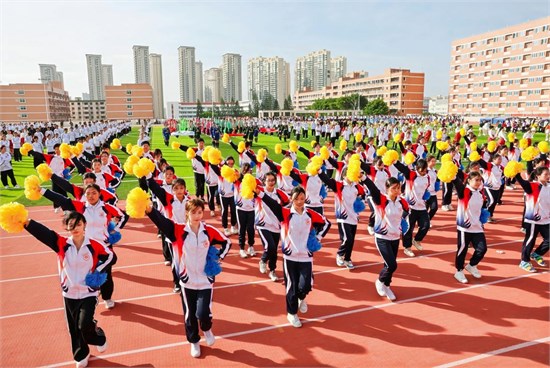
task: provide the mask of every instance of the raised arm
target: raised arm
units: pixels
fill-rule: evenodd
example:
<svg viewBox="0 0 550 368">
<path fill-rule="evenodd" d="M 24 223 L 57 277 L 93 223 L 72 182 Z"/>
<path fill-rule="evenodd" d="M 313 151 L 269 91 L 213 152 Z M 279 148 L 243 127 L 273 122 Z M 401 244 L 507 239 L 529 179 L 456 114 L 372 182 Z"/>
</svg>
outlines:
<svg viewBox="0 0 550 368">
<path fill-rule="evenodd" d="M 337 190 L 337 183 L 335 179 L 329 178 L 327 174 L 324 172 L 320 172 L 318 175 L 322 182 L 334 192 L 338 191 Z"/>
<path fill-rule="evenodd" d="M 174 222 L 162 215 L 158 210 L 154 208 L 150 208 L 150 210 L 147 215 L 151 220 L 164 235 L 169 238 L 172 242 L 175 241 Z"/>
<path fill-rule="evenodd" d="M 58 240 L 60 237 L 55 231 L 51 230 L 45 226 L 31 219 L 25 226 L 25 229 L 38 240 L 46 245 L 50 248 L 55 252 L 59 252 Z"/>
<path fill-rule="evenodd" d="M 401 163 L 400 161 L 395 161 L 394 166 L 402 173 L 403 173 L 406 178 L 409 178 L 411 172 L 409 168 Z"/>
<path fill-rule="evenodd" d="M 258 194 L 258 195 L 261 199 L 270 209 L 277 218 L 279 221 L 283 221 L 282 208 L 282 207 L 278 202 L 267 195 L 263 191 Z"/>
<path fill-rule="evenodd" d="M 365 174 L 365 179 L 360 183 L 366 185 L 369 191 L 370 195 L 373 200 L 374 203 L 378 205 L 381 203 L 381 194 L 380 190 L 376 187 L 375 183 L 366 175 Z"/>
<path fill-rule="evenodd" d="M 61 207 L 64 211 L 71 210 L 77 210 L 72 200 L 62 195 L 52 191 L 48 189 L 42 189 L 41 192 L 43 196 L 51 201 L 55 204 Z"/>
</svg>

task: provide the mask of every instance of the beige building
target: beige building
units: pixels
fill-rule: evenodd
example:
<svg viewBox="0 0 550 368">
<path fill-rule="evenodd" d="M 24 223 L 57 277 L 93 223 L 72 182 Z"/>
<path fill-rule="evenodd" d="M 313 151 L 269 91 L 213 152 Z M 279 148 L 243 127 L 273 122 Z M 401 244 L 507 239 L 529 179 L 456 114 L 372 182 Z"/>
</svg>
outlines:
<svg viewBox="0 0 550 368">
<path fill-rule="evenodd" d="M 301 91 L 305 89 L 314 91 L 318 91 L 330 84 L 331 80 L 330 76 L 331 68 L 331 52 L 323 49 L 298 58 L 297 57 L 295 68 L 295 91 Z"/>
<path fill-rule="evenodd" d="M 153 89 L 153 97 L 154 113 L 154 117 L 158 119 L 164 119 L 164 104 L 163 87 L 162 64 L 162 57 L 160 54 L 152 53 L 149 56 L 150 61 L 151 81 L 151 85 Z"/>
<path fill-rule="evenodd" d="M 142 84 L 123 84 L 119 86 L 106 86 L 105 89 L 106 98 L 105 102 L 106 108 L 106 116 L 108 120 L 149 119 L 154 118 L 153 107 L 153 93 L 151 85 L 144 83 Z"/>
<path fill-rule="evenodd" d="M 69 94 L 63 88 L 62 81 L 54 81 L 44 84 L 40 83 L 32 84 L 18 84 L 0 85 L 0 121 L 9 122 L 30 122 L 28 121 L 56 122 L 69 121 L 71 117 L 70 113 Z"/>
<path fill-rule="evenodd" d="M 280 108 L 283 108 L 284 101 L 290 94 L 290 65 L 283 58 L 277 57 L 259 57 L 248 60 L 248 74 L 249 100 L 252 100 L 252 92 L 253 90 L 261 101 L 267 93 L 271 94 L 278 102 Z"/>
<path fill-rule="evenodd" d="M 550 16 L 541 19 L 454 41 L 452 45 L 449 90 L 449 113 L 473 116 L 497 115 L 532 116 L 549 116 L 550 82 Z"/>
<path fill-rule="evenodd" d="M 330 68 L 330 81 L 332 82 L 336 82 L 340 78 L 344 77 L 347 73 L 347 58 L 343 56 L 338 56 L 340 57 L 331 58 L 330 63 L 331 67 Z"/>
<path fill-rule="evenodd" d="M 71 121 L 76 122 L 84 122 L 91 121 L 93 122 L 106 119 L 106 112 L 105 101 L 101 100 L 84 100 L 80 98 L 76 98 L 75 100 L 70 100 Z"/>
<path fill-rule="evenodd" d="M 204 102 L 220 102 L 223 97 L 222 68 L 210 68 L 204 72 Z"/>
<path fill-rule="evenodd" d="M 371 77 L 366 72 L 353 72 L 324 88 L 317 91 L 303 91 L 294 93 L 293 107 L 298 110 L 304 109 L 313 104 L 314 100 L 326 98 L 336 98 L 353 94 L 359 94 L 366 97 L 369 101 L 381 97 L 388 105 L 390 110 L 394 110 L 398 115 L 415 114 L 421 114 L 423 109 L 424 87 L 424 73 L 412 72 L 406 69 L 387 69 L 384 74 Z"/>
<path fill-rule="evenodd" d="M 227 53 L 223 55 L 222 75 L 223 95 L 225 102 L 238 101 L 242 100 L 242 72 L 241 55 L 237 54 Z"/>
</svg>

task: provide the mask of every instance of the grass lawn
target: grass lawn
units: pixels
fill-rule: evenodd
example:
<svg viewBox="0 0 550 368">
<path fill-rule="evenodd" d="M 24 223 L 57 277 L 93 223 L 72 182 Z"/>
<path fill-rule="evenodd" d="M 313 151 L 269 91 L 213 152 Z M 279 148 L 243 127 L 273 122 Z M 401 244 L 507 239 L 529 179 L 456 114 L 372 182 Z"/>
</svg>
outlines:
<svg viewBox="0 0 550 368">
<path fill-rule="evenodd" d="M 180 150 L 174 150 L 170 147 L 165 147 L 162 136 L 162 126 L 154 126 L 152 132 L 151 147 L 162 149 L 163 155 L 170 164 L 175 167 L 177 176 L 186 179 L 187 187 L 190 193 L 194 194 L 195 190 L 191 162 L 187 158 L 185 152 Z M 27 206 L 46 205 L 52 202 L 43 198 L 37 201 L 31 201 L 25 198 L 23 189 L 0 189 L 0 204 L 16 201 Z M 288 143 L 281 142 L 276 135 L 260 135 L 258 143 L 254 143 L 252 148 L 255 152 L 260 148 L 268 148 L 270 152 L 270 158 L 279 163 L 283 159 L 283 155 L 274 153 L 275 144 L 282 143 L 283 149 L 288 149 Z M 12 162 L 17 182 L 22 187 L 26 176 L 36 174 L 31 157 L 24 157 L 22 162 Z M 120 199 L 125 199 L 129 190 L 138 186 L 135 176 L 127 175 L 116 191 Z M 220 147 L 223 157 L 233 155 L 238 165 L 238 153 L 232 149 L 230 145 L 220 142 Z M 135 126 L 131 133 L 121 139 L 123 145 L 129 143 L 136 144 L 138 131 Z M 188 137 L 171 137 L 170 142 L 177 141 L 185 145 L 194 146 L 193 139 Z M 305 169 L 307 161 L 303 154 L 298 153 L 300 168 Z M 311 149 L 310 141 L 314 138 L 310 137 L 300 141 L 302 146 Z M 128 155 L 120 151 L 113 151 L 123 163 Z M 534 141 L 538 142 L 544 139 L 544 133 L 536 133 Z M 75 183 L 81 183 L 81 177 L 76 174 L 71 181 Z M 209 137 L 202 135 L 207 146 L 212 142 Z M 478 137 L 478 145 L 486 142 L 486 137 Z M 242 139 L 236 136 L 233 141 L 237 143 Z M 46 182 L 43 187 L 50 187 Z"/>
</svg>

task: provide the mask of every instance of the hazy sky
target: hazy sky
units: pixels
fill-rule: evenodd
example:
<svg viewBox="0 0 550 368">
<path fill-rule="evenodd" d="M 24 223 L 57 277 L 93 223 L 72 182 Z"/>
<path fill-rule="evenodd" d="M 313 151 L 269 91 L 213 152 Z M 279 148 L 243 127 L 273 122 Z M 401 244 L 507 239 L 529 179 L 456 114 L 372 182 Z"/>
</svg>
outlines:
<svg viewBox="0 0 550 368">
<path fill-rule="evenodd" d="M 184 45 L 196 47 L 196 60 L 203 61 L 203 70 L 221 65 L 223 53 L 238 53 L 242 55 L 243 99 L 247 99 L 247 62 L 250 58 L 280 56 L 291 64 L 292 84 L 296 57 L 321 49 L 331 50 L 331 56 L 346 56 L 348 61 L 348 71 L 365 70 L 373 77 L 389 67 L 399 67 L 426 73 L 425 96 L 448 94 L 450 47 L 453 40 L 548 16 L 550 12 L 550 0 L 491 1 L 487 0 L 437 1 L 310 1 L 306 0 L 192 1 L 76 1 L 0 0 L 0 83 L 38 82 L 40 63 L 57 65 L 57 69 L 64 73 L 65 87 L 73 99 L 88 91 L 85 54 L 101 54 L 103 64 L 113 64 L 114 84 L 134 83 L 132 45 L 148 45 L 150 52 L 162 54 L 165 102 L 179 100 L 177 47 Z"/>
</svg>

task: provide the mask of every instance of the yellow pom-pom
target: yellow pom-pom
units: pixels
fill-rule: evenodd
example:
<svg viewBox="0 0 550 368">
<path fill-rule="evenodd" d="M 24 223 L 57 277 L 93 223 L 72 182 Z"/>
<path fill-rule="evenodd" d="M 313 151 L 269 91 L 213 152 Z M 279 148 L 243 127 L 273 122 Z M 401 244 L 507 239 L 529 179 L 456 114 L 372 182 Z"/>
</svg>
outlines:
<svg viewBox="0 0 550 368">
<path fill-rule="evenodd" d="M 327 160 L 330 156 L 330 152 L 326 146 L 322 146 L 320 150 L 320 156 L 323 160 Z"/>
<path fill-rule="evenodd" d="M 63 159 L 67 159 L 71 157 L 72 153 L 71 150 L 71 146 L 65 143 L 62 143 L 59 148 L 60 150 L 60 155 Z"/>
<path fill-rule="evenodd" d="M 0 206 L 0 227 L 9 233 L 18 233 L 22 231 L 26 222 L 28 218 L 28 212 L 24 206 L 16 202 L 12 202 Z"/>
<path fill-rule="evenodd" d="M 282 152 L 282 148 L 281 144 L 276 144 L 274 148 L 276 154 L 281 154 Z"/>
<path fill-rule="evenodd" d="M 110 148 L 113 150 L 115 150 L 119 148 L 115 143 L 116 142 L 111 142 L 110 144 Z"/>
<path fill-rule="evenodd" d="M 376 154 L 378 157 L 382 157 L 388 150 L 386 146 L 381 146 L 383 147 L 378 148 L 376 152 Z"/>
<path fill-rule="evenodd" d="M 282 175 L 287 176 L 288 176 L 293 168 L 293 162 L 290 158 L 286 158 L 281 161 L 281 167 L 280 171 Z"/>
<path fill-rule="evenodd" d="M 466 132 L 464 128 L 461 128 L 459 132 L 462 137 L 464 137 L 466 134 Z"/>
<path fill-rule="evenodd" d="M 298 150 L 298 143 L 296 141 L 292 140 L 289 143 L 289 150 L 292 152 L 296 153 Z"/>
<path fill-rule="evenodd" d="M 312 148 L 314 148 L 316 146 L 317 142 L 316 140 L 312 140 L 310 143 Z"/>
<path fill-rule="evenodd" d="M 480 161 L 481 157 L 477 151 L 472 151 L 469 156 L 469 160 L 472 162 Z"/>
<path fill-rule="evenodd" d="M 256 189 L 257 183 L 255 177 L 250 174 L 246 174 L 243 178 L 241 185 L 241 194 L 244 199 L 251 199 L 254 197 L 254 193 Z"/>
<path fill-rule="evenodd" d="M 550 151 L 549 143 L 546 141 L 541 141 L 537 146 L 541 153 L 546 154 Z"/>
<path fill-rule="evenodd" d="M 127 159 L 128 162 L 132 165 L 134 165 L 138 163 L 140 159 L 138 156 L 134 155 L 130 155 Z"/>
<path fill-rule="evenodd" d="M 530 161 L 534 160 L 538 155 L 539 157 L 539 152 L 538 148 L 531 146 L 522 151 L 521 155 L 521 159 L 525 161 Z"/>
<path fill-rule="evenodd" d="M 523 171 L 523 166 L 521 163 L 511 160 L 513 161 L 509 161 L 504 169 L 504 176 L 508 178 L 514 178 L 515 176 Z"/>
<path fill-rule="evenodd" d="M 496 141 L 490 141 L 489 143 L 488 141 L 487 148 L 488 152 L 493 153 L 497 149 L 498 145 Z"/>
<path fill-rule="evenodd" d="M 401 142 L 403 138 L 403 134 L 401 133 L 397 133 L 394 137 L 394 142 L 397 143 Z"/>
<path fill-rule="evenodd" d="M 146 174 L 148 174 L 154 172 L 156 168 L 155 163 L 151 160 L 147 158 L 142 158 L 137 162 L 137 166 L 138 166 L 145 170 Z"/>
<path fill-rule="evenodd" d="M 122 146 L 120 139 L 116 138 L 111 142 L 111 146 L 114 145 L 115 147 L 115 149 L 120 149 Z"/>
<path fill-rule="evenodd" d="M 458 172 L 458 167 L 451 161 L 446 161 L 444 162 L 443 162 L 437 174 L 437 176 L 442 182 L 447 183 L 448 183 L 455 179 Z"/>
<path fill-rule="evenodd" d="M 79 147 L 75 145 L 76 146 L 72 146 L 70 147 L 71 153 L 71 154 L 75 156 L 79 156 L 82 152 L 82 149 L 79 149 Z"/>
<path fill-rule="evenodd" d="M 311 161 L 314 165 L 319 166 L 319 169 L 324 163 L 324 161 L 322 157 L 320 156 L 315 156 L 311 158 L 310 163 Z"/>
<path fill-rule="evenodd" d="M 180 148 L 181 144 L 179 142 L 175 141 L 171 143 L 171 148 L 175 150 L 178 150 Z"/>
<path fill-rule="evenodd" d="M 510 142 L 514 142 L 516 138 L 516 135 L 514 133 L 510 132 L 507 137 L 508 137 L 508 141 Z"/>
<path fill-rule="evenodd" d="M 399 155 L 397 151 L 393 150 L 389 150 L 382 156 L 382 160 L 384 164 L 384 165 L 389 166 L 399 159 Z"/>
<path fill-rule="evenodd" d="M 477 142 L 472 142 L 471 141 L 470 146 L 471 151 L 477 151 L 478 145 L 477 147 Z"/>
<path fill-rule="evenodd" d="M 246 147 L 245 143 L 246 142 L 242 141 L 238 143 L 238 145 L 237 149 L 239 153 L 243 153 L 245 151 Z"/>
<path fill-rule="evenodd" d="M 357 182 L 359 181 L 361 176 L 361 172 L 360 161 L 355 160 L 351 161 L 350 159 L 350 161 L 347 168 L 346 174 L 346 178 L 351 182 Z"/>
<path fill-rule="evenodd" d="M 133 145 L 130 143 L 129 142 L 126 146 L 126 152 L 129 154 L 133 153 L 132 152 Z"/>
<path fill-rule="evenodd" d="M 349 162 L 356 161 L 361 161 L 361 159 L 359 155 L 360 154 L 355 153 L 351 155 L 348 162 L 351 163 Z"/>
<path fill-rule="evenodd" d="M 133 169 L 133 176 L 134 174 L 137 178 L 141 178 L 147 175 L 147 172 L 145 168 L 138 165 L 134 165 L 132 169 Z"/>
<path fill-rule="evenodd" d="M 230 137 L 228 133 L 224 133 L 222 137 L 222 142 L 227 143 L 229 143 L 230 139 Z"/>
<path fill-rule="evenodd" d="M 529 148 L 529 141 L 527 139 L 523 138 L 521 139 L 520 139 L 519 143 L 519 147 L 523 150 L 525 150 L 528 146 Z"/>
<path fill-rule="evenodd" d="M 444 162 L 448 162 L 448 161 L 452 162 L 452 156 L 448 153 L 445 154 L 441 156 L 441 160 L 442 164 Z"/>
<path fill-rule="evenodd" d="M 187 149 L 186 153 L 186 157 L 191 160 L 191 159 L 195 158 L 196 154 L 196 151 L 192 148 L 191 147 Z"/>
<path fill-rule="evenodd" d="M 48 181 L 50 180 L 53 173 L 53 171 L 50 166 L 49 166 L 45 163 L 41 163 L 43 164 L 38 165 L 36 169 L 39 176 L 40 180 L 44 181 Z"/>
<path fill-rule="evenodd" d="M 443 133 L 441 129 L 439 129 L 436 133 L 436 138 L 437 140 L 441 140 L 443 136 Z"/>
<path fill-rule="evenodd" d="M 231 183 L 234 183 L 239 177 L 239 172 L 236 170 L 226 165 L 223 165 L 221 169 L 221 174 L 223 178 L 227 181 Z"/>
<path fill-rule="evenodd" d="M 411 152 L 407 152 L 407 153 L 404 158 L 405 164 L 410 165 L 415 162 L 416 158 L 414 154 Z"/>
<path fill-rule="evenodd" d="M 221 163 L 222 159 L 222 154 L 220 150 L 215 148 L 212 148 L 212 149 L 208 151 L 208 161 L 213 165 L 218 165 Z"/>
<path fill-rule="evenodd" d="M 310 175 L 312 176 L 317 175 L 318 172 L 320 168 L 321 167 L 316 165 L 312 162 L 310 162 L 306 167 L 306 172 Z"/>
<path fill-rule="evenodd" d="M 26 142 L 26 143 L 23 144 L 20 149 L 20 153 L 24 156 L 27 156 L 29 151 L 34 149 L 31 143 Z"/>
<path fill-rule="evenodd" d="M 132 155 L 136 155 L 138 157 L 142 157 L 144 152 L 142 147 L 137 145 L 136 145 L 132 147 L 131 151 Z"/>
<path fill-rule="evenodd" d="M 25 178 L 24 183 L 24 193 L 27 199 L 32 200 L 37 200 L 39 199 L 43 196 L 40 192 L 40 180 L 38 176 L 34 175 L 30 175 Z"/>
<path fill-rule="evenodd" d="M 355 141 L 358 142 L 359 142 L 363 140 L 363 136 L 361 132 L 357 132 L 354 137 L 355 137 Z"/>
<path fill-rule="evenodd" d="M 209 162 L 209 153 L 212 148 L 213 150 L 213 147 L 211 146 L 206 146 L 201 155 L 202 159 L 207 162 Z"/>
<path fill-rule="evenodd" d="M 346 150 L 348 145 L 346 140 L 343 139 L 340 141 L 339 148 L 341 151 L 345 151 Z"/>
<path fill-rule="evenodd" d="M 132 218 L 141 218 L 145 217 L 145 211 L 148 206 L 150 206 L 150 196 L 142 188 L 136 187 L 131 190 L 128 194 L 126 202 L 126 211 L 128 215 Z"/>
<path fill-rule="evenodd" d="M 260 150 L 259 148 L 257 155 L 256 154 L 256 159 L 259 163 L 263 163 L 265 160 L 267 156 L 267 150 L 263 148 L 261 148 Z"/>
<path fill-rule="evenodd" d="M 136 156 L 134 155 L 130 155 L 127 159 L 123 165 L 123 168 L 126 173 L 130 175 L 134 174 L 134 165 L 136 165 L 140 159 Z"/>
<path fill-rule="evenodd" d="M 441 151 L 447 151 L 449 148 L 449 143 L 446 141 L 438 141 L 436 144 L 436 148 Z"/>
</svg>

